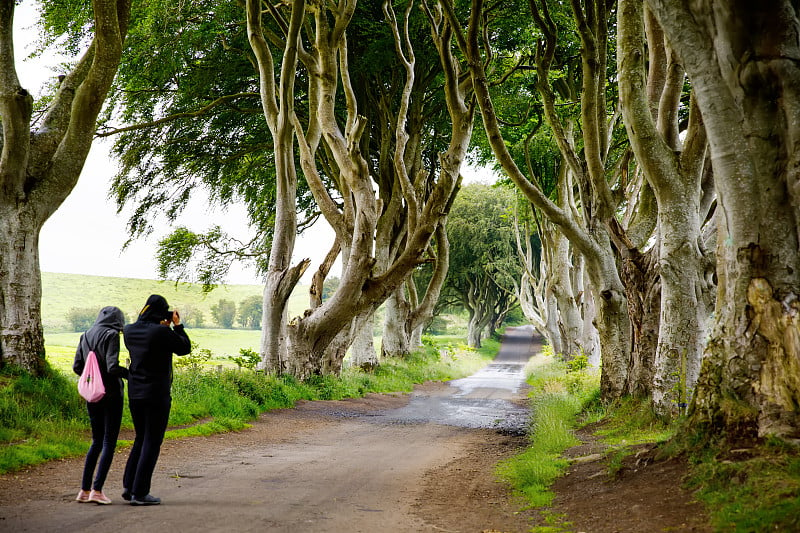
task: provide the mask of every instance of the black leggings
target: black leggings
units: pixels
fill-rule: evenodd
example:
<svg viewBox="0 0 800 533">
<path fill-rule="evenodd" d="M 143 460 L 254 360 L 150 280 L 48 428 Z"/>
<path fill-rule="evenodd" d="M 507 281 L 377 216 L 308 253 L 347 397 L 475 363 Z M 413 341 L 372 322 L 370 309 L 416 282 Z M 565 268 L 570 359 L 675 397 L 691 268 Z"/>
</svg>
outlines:
<svg viewBox="0 0 800 533">
<path fill-rule="evenodd" d="M 112 462 L 119 434 L 123 408 L 123 400 L 120 393 L 107 395 L 99 401 L 94 403 L 86 402 L 92 430 L 92 443 L 86 456 L 81 486 L 82 490 L 87 491 L 91 489 L 101 492 Z M 93 484 L 91 477 L 95 475 Z"/>
<path fill-rule="evenodd" d="M 171 406 L 171 398 L 167 397 L 159 400 L 141 399 L 129 399 L 129 406 L 135 430 L 135 439 L 126 466 L 123 477 L 123 487 L 138 499 L 149 495 L 152 477 L 159 455 L 167 425 Z"/>
</svg>

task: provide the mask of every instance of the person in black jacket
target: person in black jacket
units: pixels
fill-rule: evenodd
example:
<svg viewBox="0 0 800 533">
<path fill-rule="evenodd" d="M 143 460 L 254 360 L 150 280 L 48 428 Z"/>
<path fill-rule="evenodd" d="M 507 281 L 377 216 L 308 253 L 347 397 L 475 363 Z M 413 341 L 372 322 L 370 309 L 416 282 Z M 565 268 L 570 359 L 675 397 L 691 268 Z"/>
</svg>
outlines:
<svg viewBox="0 0 800 533">
<path fill-rule="evenodd" d="M 125 326 L 123 334 L 125 344 L 130 354 L 128 399 L 135 432 L 135 438 L 123 476 L 123 497 L 133 505 L 155 505 L 161 503 L 160 499 L 150 495 L 151 480 L 160 451 L 167 425 L 171 406 L 172 354 L 185 355 L 191 351 L 190 341 L 177 311 L 170 311 L 166 299 L 159 295 L 151 295 L 135 323 Z"/>
<path fill-rule="evenodd" d="M 81 489 L 76 499 L 79 502 L 92 502 L 100 504 L 110 504 L 111 500 L 103 493 L 103 486 L 113 459 L 119 433 L 123 409 L 123 400 L 124 386 L 122 379 L 128 376 L 127 369 L 119 364 L 120 334 L 124 325 L 124 315 L 118 307 L 108 306 L 101 310 L 94 325 L 81 336 L 74 360 L 73 371 L 80 376 L 83 372 L 89 352 L 95 351 L 105 391 L 105 395 L 99 401 L 87 404 L 92 432 L 92 443 L 87 453 L 82 478 Z"/>
</svg>

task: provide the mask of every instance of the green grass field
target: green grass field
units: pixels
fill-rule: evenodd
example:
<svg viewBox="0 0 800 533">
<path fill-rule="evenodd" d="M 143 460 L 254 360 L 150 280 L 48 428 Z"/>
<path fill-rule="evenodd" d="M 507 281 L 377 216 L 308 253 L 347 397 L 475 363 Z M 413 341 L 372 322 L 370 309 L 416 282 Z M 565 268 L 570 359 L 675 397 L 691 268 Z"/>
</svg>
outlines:
<svg viewBox="0 0 800 533">
<path fill-rule="evenodd" d="M 239 355 L 239 350 L 243 348 L 259 351 L 261 330 L 229 329 L 214 328 L 211 312 L 211 307 L 221 299 L 227 299 L 238 304 L 249 296 L 262 296 L 263 287 L 258 285 L 235 285 L 221 286 L 207 295 L 202 292 L 201 285 L 184 283 L 178 284 L 166 281 L 67 274 L 42 272 L 42 316 L 45 333 L 46 358 L 52 366 L 70 375 L 72 362 L 81 332 L 72 332 L 66 316 L 71 308 L 96 308 L 98 312 L 103 306 L 114 305 L 123 310 L 128 321 L 135 320 L 139 310 L 150 294 L 161 294 L 167 299 L 171 307 L 182 310 L 182 314 L 186 319 L 186 310 L 198 310 L 204 317 L 207 328 L 186 328 L 190 338 L 199 348 L 210 350 L 213 355 L 208 365 L 236 366 L 227 358 Z M 289 308 L 291 316 L 302 314 L 308 301 L 308 287 L 300 285 L 290 299 Z M 121 360 L 127 357 L 123 342 Z"/>
<path fill-rule="evenodd" d="M 262 296 L 263 285 L 232 285 L 220 286 L 208 294 L 203 294 L 201 285 L 166 281 L 67 274 L 42 272 L 42 318 L 45 332 L 64 332 L 70 329 L 66 316 L 70 309 L 95 308 L 99 311 L 104 306 L 113 305 L 122 309 L 128 320 L 134 320 L 149 295 L 162 294 L 173 308 L 184 310 L 197 310 L 202 313 L 207 327 L 213 327 L 211 309 L 220 299 L 230 300 L 238 304 L 249 296 Z M 298 286 L 289 303 L 290 315 L 294 316 L 302 313 L 308 303 L 308 286 Z"/>
<path fill-rule="evenodd" d="M 190 338 L 200 349 L 209 349 L 212 353 L 212 358 L 208 361 L 209 365 L 237 366 L 229 358 L 229 356 L 238 356 L 241 348 L 249 349 L 259 352 L 261 332 L 257 330 L 196 329 L 187 329 Z M 45 333 L 46 357 L 51 366 L 70 375 L 74 355 L 81 333 L 71 332 Z M 121 353 L 120 358 L 124 361 L 127 357 L 127 352 L 121 339 Z"/>
</svg>

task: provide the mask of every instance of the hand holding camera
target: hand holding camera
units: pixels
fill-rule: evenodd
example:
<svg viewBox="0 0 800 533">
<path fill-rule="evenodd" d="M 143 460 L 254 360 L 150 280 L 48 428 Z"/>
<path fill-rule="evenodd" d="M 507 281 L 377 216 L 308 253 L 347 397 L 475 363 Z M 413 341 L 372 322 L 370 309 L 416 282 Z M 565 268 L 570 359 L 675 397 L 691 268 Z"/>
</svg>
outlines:
<svg viewBox="0 0 800 533">
<path fill-rule="evenodd" d="M 172 311 L 167 311 L 167 318 L 161 321 L 161 324 L 166 326 L 175 325 L 175 326 L 180 325 L 181 322 L 179 313 L 176 309 Z"/>
</svg>

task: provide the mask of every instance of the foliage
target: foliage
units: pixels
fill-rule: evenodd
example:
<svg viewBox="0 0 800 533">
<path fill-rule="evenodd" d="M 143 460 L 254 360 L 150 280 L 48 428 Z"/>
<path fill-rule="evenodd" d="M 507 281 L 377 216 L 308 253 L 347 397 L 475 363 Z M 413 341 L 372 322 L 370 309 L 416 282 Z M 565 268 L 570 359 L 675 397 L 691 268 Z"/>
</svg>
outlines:
<svg viewBox="0 0 800 533">
<path fill-rule="evenodd" d="M 325 301 L 330 298 L 339 286 L 340 282 L 340 278 L 336 276 L 332 276 L 325 279 L 323 287 L 322 296 L 322 300 Z"/>
<path fill-rule="evenodd" d="M 191 350 L 189 354 L 173 358 L 173 363 L 176 368 L 182 368 L 194 371 L 198 371 L 212 358 L 212 352 L 207 348 L 200 348 L 196 342 L 191 341 Z"/>
<path fill-rule="evenodd" d="M 261 325 L 263 302 L 263 298 L 259 296 L 253 295 L 240 302 L 239 307 L 239 322 L 242 327 L 249 329 L 260 329 Z"/>
<path fill-rule="evenodd" d="M 92 327 L 96 319 L 99 309 L 91 308 L 77 308 L 73 307 L 68 312 L 65 317 L 70 326 L 71 330 L 75 332 L 82 332 L 87 330 Z"/>
<path fill-rule="evenodd" d="M 254 370 L 261 360 L 259 353 L 251 349 L 241 348 L 239 356 L 230 356 L 230 359 L 235 362 L 240 369 L 242 368 L 250 370 Z"/>
<path fill-rule="evenodd" d="M 522 269 L 517 257 L 510 211 L 515 199 L 513 192 L 505 187 L 494 187 L 482 184 L 471 184 L 462 188 L 453 204 L 448 220 L 447 232 L 450 243 L 450 266 L 445 284 L 444 292 L 455 295 L 461 306 L 485 324 L 505 316 L 516 303 L 514 292 L 515 282 L 521 277 Z"/>
<path fill-rule="evenodd" d="M 188 328 L 203 328 L 205 325 L 205 316 L 202 310 L 194 304 L 186 304 L 179 308 L 182 323 Z"/>
</svg>

